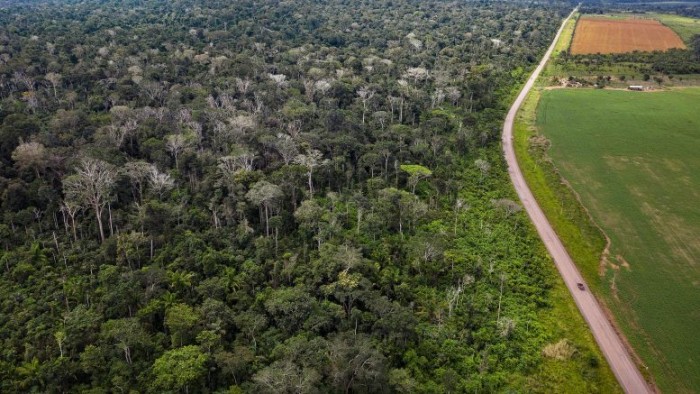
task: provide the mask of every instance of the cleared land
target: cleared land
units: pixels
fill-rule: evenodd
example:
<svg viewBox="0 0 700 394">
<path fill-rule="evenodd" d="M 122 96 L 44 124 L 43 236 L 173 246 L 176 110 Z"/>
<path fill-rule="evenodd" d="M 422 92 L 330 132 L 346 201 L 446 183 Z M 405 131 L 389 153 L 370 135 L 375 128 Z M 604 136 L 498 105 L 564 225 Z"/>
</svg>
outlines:
<svg viewBox="0 0 700 394">
<path fill-rule="evenodd" d="M 663 24 L 667 26 L 677 33 L 686 43 L 690 43 L 693 36 L 700 33 L 700 19 L 686 17 L 675 15 L 653 13 L 655 14 L 646 14 L 646 16 L 658 20 Z"/>
<path fill-rule="evenodd" d="M 609 260 L 600 269 L 603 293 L 631 343 L 649 367 L 663 392 L 700 392 L 700 338 L 697 334 L 700 320 L 700 209 L 697 204 L 700 198 L 700 114 L 696 109 L 700 98 L 700 89 L 688 89 L 651 93 L 593 90 L 555 90 L 543 92 L 538 109 L 537 122 L 540 132 L 551 140 L 550 154 L 561 173 L 579 194 L 582 202 L 612 241 Z M 581 268 L 590 275 L 590 267 Z"/>
<path fill-rule="evenodd" d="M 645 52 L 658 50 L 662 51 L 674 48 L 685 48 L 685 44 L 677 34 L 668 27 L 655 20 L 643 19 L 618 19 L 582 17 L 578 21 L 571 47 L 571 54 L 620 53 L 639 51 Z"/>
<path fill-rule="evenodd" d="M 541 83 L 551 85 L 559 84 L 560 79 L 572 76 L 592 82 L 596 82 L 598 76 L 611 76 L 612 78 L 608 83 L 610 87 L 625 88 L 630 85 L 646 85 L 650 82 L 644 80 L 644 75 L 657 76 L 663 78 L 663 86 L 669 87 L 696 86 L 700 85 L 700 74 L 673 73 L 673 79 L 655 72 L 649 63 L 634 62 L 632 58 L 621 62 L 610 62 L 611 58 L 599 59 L 595 56 L 581 58 L 577 59 L 564 56 L 557 56 L 557 52 L 569 50 L 572 40 L 572 36 L 577 21 L 572 21 L 571 31 L 568 36 L 564 35 L 558 44 L 557 49 L 546 69 L 544 75 L 549 79 L 543 80 L 541 77 Z M 654 19 L 669 27 L 683 39 L 686 45 L 690 44 L 693 34 L 700 34 L 700 19 L 687 18 L 675 15 L 651 13 L 641 14 L 614 14 L 596 15 L 595 18 L 600 19 L 621 20 L 633 18 L 638 19 Z M 624 80 L 620 78 L 624 75 Z"/>
</svg>

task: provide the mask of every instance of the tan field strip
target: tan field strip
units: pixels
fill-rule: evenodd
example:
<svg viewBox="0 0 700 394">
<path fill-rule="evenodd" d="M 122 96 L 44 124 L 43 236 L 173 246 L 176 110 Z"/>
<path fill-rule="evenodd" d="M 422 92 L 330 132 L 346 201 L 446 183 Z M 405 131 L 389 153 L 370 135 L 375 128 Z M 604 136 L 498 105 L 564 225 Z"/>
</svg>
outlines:
<svg viewBox="0 0 700 394">
<path fill-rule="evenodd" d="M 648 52 L 657 50 L 664 51 L 673 48 L 685 48 L 684 43 L 676 33 L 656 20 L 642 19 L 616 19 L 583 17 L 578 21 L 571 47 L 571 54 L 622 53 L 637 51 Z"/>
</svg>

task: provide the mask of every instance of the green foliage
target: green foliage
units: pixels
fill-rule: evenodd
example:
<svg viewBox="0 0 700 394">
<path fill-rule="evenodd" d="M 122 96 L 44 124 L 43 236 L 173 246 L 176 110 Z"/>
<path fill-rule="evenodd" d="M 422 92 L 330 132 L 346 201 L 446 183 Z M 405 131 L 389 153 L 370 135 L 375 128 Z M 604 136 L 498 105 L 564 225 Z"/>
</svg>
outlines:
<svg viewBox="0 0 700 394">
<path fill-rule="evenodd" d="M 432 170 L 431 172 L 428 168 L 418 165 L 401 164 L 400 169 L 406 172 L 411 176 L 414 176 L 427 177 L 432 175 Z"/>
<path fill-rule="evenodd" d="M 172 346 L 182 346 L 193 336 L 191 332 L 195 325 L 199 320 L 199 318 L 192 308 L 185 304 L 174 304 L 167 309 L 165 314 L 164 325 L 171 331 Z"/>
<path fill-rule="evenodd" d="M 539 370 L 542 347 L 558 338 L 544 321 L 551 314 L 553 270 L 522 212 L 506 212 L 491 202 L 514 200 L 499 148 L 499 132 L 507 101 L 550 40 L 568 4 L 526 4 L 389 1 L 349 4 L 341 1 L 131 2 L 104 1 L 70 5 L 43 4 L 0 10 L 0 262 L 0 392 L 178 392 L 380 392 L 500 391 L 519 380 L 524 391 L 534 386 L 526 378 Z M 77 181 L 95 178 L 83 158 L 100 159 L 102 197 L 90 202 Z M 28 144 L 15 154 L 21 138 Z"/>
<path fill-rule="evenodd" d="M 206 372 L 206 365 L 208 357 L 200 351 L 197 346 L 186 346 L 170 350 L 166 352 L 153 363 L 152 373 L 154 377 L 152 384 L 153 392 L 172 391 L 179 391 L 187 387 L 203 377 Z"/>
</svg>

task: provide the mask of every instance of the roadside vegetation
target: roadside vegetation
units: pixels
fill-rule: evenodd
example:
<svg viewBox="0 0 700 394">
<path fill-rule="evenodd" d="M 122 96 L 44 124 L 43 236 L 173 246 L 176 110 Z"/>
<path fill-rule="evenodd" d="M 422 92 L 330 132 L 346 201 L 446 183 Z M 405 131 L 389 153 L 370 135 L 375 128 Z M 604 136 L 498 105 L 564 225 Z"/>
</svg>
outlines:
<svg viewBox="0 0 700 394">
<path fill-rule="evenodd" d="M 13 5 L 0 10 L 0 278 L 0 392 L 19 392 L 297 392 L 496 392 L 500 391 L 608 393 L 620 390 L 514 195 L 501 155 L 499 134 L 510 99 L 544 51 L 569 8 L 567 4 L 471 3 L 392 1 L 353 3 L 338 1 L 188 1 L 111 1 Z"/>
</svg>

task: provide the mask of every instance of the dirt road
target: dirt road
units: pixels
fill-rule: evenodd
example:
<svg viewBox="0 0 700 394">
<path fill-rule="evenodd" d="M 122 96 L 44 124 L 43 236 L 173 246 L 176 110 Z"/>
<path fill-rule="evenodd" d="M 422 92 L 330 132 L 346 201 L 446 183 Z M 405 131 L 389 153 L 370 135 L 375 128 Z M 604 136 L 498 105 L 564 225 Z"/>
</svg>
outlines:
<svg viewBox="0 0 700 394">
<path fill-rule="evenodd" d="M 525 180 L 517 162 L 512 142 L 513 136 L 513 124 L 518 110 L 549 58 L 562 31 L 565 24 L 577 9 L 576 8 L 563 23 L 550 47 L 516 99 L 509 111 L 504 124 L 502 138 L 504 152 L 508 167 L 509 174 L 520 199 L 537 230 L 578 307 L 588 324 L 595 338 L 611 368 L 625 392 L 633 394 L 651 393 L 651 390 L 641 375 L 622 342 L 595 298 L 590 292 L 577 268 L 536 201 Z M 577 287 L 578 283 L 584 284 L 586 290 L 581 290 Z"/>
</svg>

